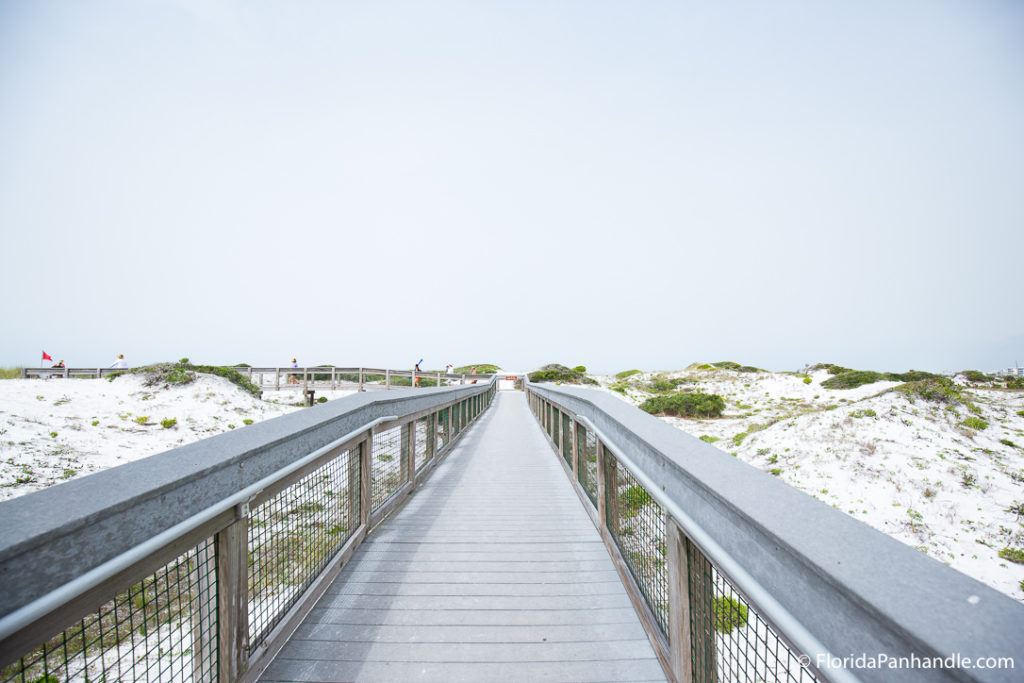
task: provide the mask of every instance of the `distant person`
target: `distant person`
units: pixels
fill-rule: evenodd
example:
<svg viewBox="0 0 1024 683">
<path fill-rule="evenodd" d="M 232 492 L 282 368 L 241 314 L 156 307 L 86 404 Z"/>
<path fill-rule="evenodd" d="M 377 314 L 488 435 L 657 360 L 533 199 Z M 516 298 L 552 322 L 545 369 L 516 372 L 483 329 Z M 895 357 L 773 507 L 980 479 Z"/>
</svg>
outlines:
<svg viewBox="0 0 1024 683">
<path fill-rule="evenodd" d="M 477 373 L 477 368 L 478 367 L 474 366 L 471 369 L 471 373 L 469 374 L 476 375 Z M 469 383 L 473 384 L 476 384 L 478 380 L 474 379 Z"/>
<path fill-rule="evenodd" d="M 61 360 L 51 366 L 53 368 L 63 369 L 66 367 L 64 362 L 62 358 Z"/>
<path fill-rule="evenodd" d="M 419 374 L 421 371 L 420 365 L 423 361 L 422 357 L 414 366 L 414 370 L 413 385 L 415 387 L 420 387 L 419 380 Z"/>
<path fill-rule="evenodd" d="M 110 368 L 122 369 L 126 369 L 129 367 L 124 357 L 124 354 L 118 354 L 117 359 Z"/>
<path fill-rule="evenodd" d="M 454 367 L 453 364 L 449 363 L 445 366 L 445 375 L 451 375 Z M 449 379 L 445 382 L 449 385 L 451 385 L 451 380 Z"/>
<path fill-rule="evenodd" d="M 288 383 L 293 384 L 298 384 L 299 382 L 297 374 L 289 374 L 288 379 Z M 299 366 L 296 358 L 291 359 L 291 367 L 297 369 Z"/>
</svg>

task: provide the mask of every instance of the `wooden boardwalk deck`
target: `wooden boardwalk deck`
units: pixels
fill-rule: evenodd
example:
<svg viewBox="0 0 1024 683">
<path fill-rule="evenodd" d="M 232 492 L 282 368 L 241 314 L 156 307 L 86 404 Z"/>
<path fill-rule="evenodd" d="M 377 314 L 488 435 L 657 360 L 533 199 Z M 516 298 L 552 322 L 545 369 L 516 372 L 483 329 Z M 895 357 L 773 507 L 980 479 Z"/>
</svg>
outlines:
<svg viewBox="0 0 1024 683">
<path fill-rule="evenodd" d="M 494 404 L 467 433 L 409 502 L 374 530 L 260 680 L 269 682 L 377 680 L 396 681 L 665 681 L 664 673 L 598 534 L 529 411 L 522 392 L 498 392 Z"/>
</svg>

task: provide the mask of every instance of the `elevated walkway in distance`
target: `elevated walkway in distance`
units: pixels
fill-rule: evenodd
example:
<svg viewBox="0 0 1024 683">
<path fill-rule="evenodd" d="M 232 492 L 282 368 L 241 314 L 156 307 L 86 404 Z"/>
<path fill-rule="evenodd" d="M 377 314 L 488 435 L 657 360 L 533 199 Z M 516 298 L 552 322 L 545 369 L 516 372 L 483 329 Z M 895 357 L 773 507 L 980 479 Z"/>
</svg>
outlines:
<svg viewBox="0 0 1024 683">
<path fill-rule="evenodd" d="M 415 494 L 369 536 L 260 679 L 266 682 L 371 680 L 466 681 L 665 681 L 665 674 L 598 533 L 519 392 L 502 392 Z"/>
</svg>

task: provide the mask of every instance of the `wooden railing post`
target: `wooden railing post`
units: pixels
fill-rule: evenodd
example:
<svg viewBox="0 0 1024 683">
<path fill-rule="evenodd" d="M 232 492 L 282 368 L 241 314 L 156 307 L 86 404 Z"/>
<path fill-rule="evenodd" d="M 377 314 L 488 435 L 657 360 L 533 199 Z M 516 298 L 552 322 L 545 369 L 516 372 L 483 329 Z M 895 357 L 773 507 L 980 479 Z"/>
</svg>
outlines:
<svg viewBox="0 0 1024 683">
<path fill-rule="evenodd" d="M 372 503 L 371 494 L 372 468 L 373 434 L 373 429 L 367 431 L 367 437 L 362 443 L 360 450 L 360 498 L 361 502 L 360 509 L 360 525 L 368 525 L 370 517 Z"/>
<path fill-rule="evenodd" d="M 689 586 L 689 573 L 686 537 L 675 521 L 669 514 L 665 513 L 667 575 L 669 604 L 668 618 L 671 674 L 677 683 L 690 683 L 694 680 L 691 653 L 692 643 Z"/>
<path fill-rule="evenodd" d="M 218 637 L 219 641 L 217 649 L 219 653 L 218 670 L 220 683 L 234 683 L 246 671 L 248 664 L 248 503 L 236 506 L 236 521 L 215 535 L 215 543 L 217 584 Z"/>
<path fill-rule="evenodd" d="M 357 528 L 363 523 L 362 482 L 363 461 L 362 452 L 365 447 L 365 440 L 349 449 L 348 464 L 348 528 L 353 529 Z"/>
<path fill-rule="evenodd" d="M 573 472 L 575 481 L 580 483 L 580 473 L 585 465 L 582 461 L 584 456 L 582 450 L 580 438 L 581 429 L 583 433 L 583 441 L 585 444 L 586 438 L 586 430 L 574 418 L 572 421 L 572 438 L 573 460 Z"/>
<path fill-rule="evenodd" d="M 385 369 L 386 389 L 386 390 L 390 390 L 391 383 L 390 374 L 390 369 Z"/>
<path fill-rule="evenodd" d="M 359 392 L 365 391 L 364 384 L 364 368 L 359 368 L 358 374 Z"/>
<path fill-rule="evenodd" d="M 602 442 L 598 438 L 596 442 L 597 470 L 597 483 L 598 515 L 602 529 L 607 530 L 608 526 L 607 517 L 607 511 L 606 492 L 608 488 L 606 477 L 606 459 L 607 453 Z"/>
<path fill-rule="evenodd" d="M 401 452 L 400 477 L 402 482 L 406 482 L 413 481 L 415 476 L 415 421 L 411 421 L 401 428 Z"/>
<path fill-rule="evenodd" d="M 619 504 L 618 481 L 618 463 L 614 457 L 608 457 L 607 451 L 602 448 L 605 454 L 606 492 L 605 500 L 606 508 L 606 522 L 609 530 L 616 539 L 619 535 Z"/>
</svg>

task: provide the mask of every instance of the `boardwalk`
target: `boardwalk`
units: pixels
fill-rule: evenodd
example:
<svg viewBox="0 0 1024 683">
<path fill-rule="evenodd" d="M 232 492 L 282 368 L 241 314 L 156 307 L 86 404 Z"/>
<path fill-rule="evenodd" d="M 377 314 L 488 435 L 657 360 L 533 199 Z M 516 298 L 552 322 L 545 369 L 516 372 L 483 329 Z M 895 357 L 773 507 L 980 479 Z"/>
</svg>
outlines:
<svg viewBox="0 0 1024 683">
<path fill-rule="evenodd" d="M 266 682 L 376 680 L 401 681 L 665 681 L 664 674 L 598 534 L 530 413 L 522 392 L 500 392 L 491 407 L 417 493 L 370 536 L 261 679 Z"/>
</svg>

